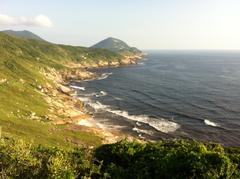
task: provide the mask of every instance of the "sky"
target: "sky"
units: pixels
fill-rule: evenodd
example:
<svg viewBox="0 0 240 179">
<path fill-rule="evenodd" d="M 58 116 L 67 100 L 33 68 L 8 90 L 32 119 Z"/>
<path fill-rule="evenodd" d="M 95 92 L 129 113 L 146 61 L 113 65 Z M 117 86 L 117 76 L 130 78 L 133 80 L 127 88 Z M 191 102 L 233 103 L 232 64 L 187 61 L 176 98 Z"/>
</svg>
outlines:
<svg viewBox="0 0 240 179">
<path fill-rule="evenodd" d="M 240 0 L 40 0 L 0 0 L 0 30 L 12 29 L 15 30 L 29 30 L 39 35 L 46 40 L 57 43 L 74 45 L 79 46 L 90 46 L 101 40 L 110 37 L 118 38 L 126 42 L 130 45 L 143 49 L 240 49 Z"/>
</svg>

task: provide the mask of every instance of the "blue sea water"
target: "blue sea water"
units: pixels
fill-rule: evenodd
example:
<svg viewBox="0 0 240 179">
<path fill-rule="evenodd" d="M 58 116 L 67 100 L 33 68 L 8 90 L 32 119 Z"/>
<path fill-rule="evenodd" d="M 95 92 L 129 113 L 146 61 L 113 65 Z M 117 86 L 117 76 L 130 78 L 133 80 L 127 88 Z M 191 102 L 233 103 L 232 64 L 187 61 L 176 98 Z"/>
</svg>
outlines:
<svg viewBox="0 0 240 179">
<path fill-rule="evenodd" d="M 118 68 L 106 68 L 94 70 L 102 76 L 99 79 L 80 82 L 73 82 L 71 86 L 85 87 L 78 91 L 78 95 L 94 113 L 96 120 L 109 127 L 115 127 L 125 132 L 128 132 L 142 138 L 148 138 L 155 139 L 176 137 L 181 138 L 188 138 L 221 142 L 227 145 L 240 145 L 240 52 L 234 51 L 147 51 L 148 55 L 136 65 L 125 66 Z"/>
</svg>

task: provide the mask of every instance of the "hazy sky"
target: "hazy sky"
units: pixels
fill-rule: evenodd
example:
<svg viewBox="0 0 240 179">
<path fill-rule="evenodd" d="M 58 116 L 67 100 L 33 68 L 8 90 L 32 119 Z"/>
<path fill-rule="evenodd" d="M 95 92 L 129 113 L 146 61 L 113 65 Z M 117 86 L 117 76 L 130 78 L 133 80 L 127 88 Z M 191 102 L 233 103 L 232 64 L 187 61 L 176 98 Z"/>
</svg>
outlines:
<svg viewBox="0 0 240 179">
<path fill-rule="evenodd" d="M 134 46 L 144 49 L 240 49 L 240 0 L 0 0 L 0 29 L 29 30 L 52 42 L 76 45 L 89 46 L 109 36 L 115 37 L 123 40 Z"/>
</svg>

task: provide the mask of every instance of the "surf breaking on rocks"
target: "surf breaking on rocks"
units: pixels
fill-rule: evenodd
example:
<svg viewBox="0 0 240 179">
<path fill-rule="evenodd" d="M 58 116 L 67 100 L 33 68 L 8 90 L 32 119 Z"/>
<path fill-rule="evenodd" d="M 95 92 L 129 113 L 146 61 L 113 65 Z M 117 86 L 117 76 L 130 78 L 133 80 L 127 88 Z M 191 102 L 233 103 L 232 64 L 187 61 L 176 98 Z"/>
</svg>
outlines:
<svg viewBox="0 0 240 179">
<path fill-rule="evenodd" d="M 87 105 L 91 107 L 96 112 L 107 112 L 120 116 L 129 120 L 134 121 L 138 124 L 138 122 L 140 122 L 146 124 L 150 126 L 156 130 L 165 133 L 170 133 L 176 131 L 179 127 L 180 129 L 180 125 L 173 121 L 168 120 L 161 118 L 153 118 L 146 115 L 130 115 L 127 111 L 119 110 L 115 110 L 110 107 L 112 106 L 105 105 L 98 101 L 94 101 L 92 100 L 88 97 L 78 97 L 79 99 L 85 103 L 85 105 Z M 134 129 L 135 131 L 137 130 L 135 129 Z"/>
</svg>

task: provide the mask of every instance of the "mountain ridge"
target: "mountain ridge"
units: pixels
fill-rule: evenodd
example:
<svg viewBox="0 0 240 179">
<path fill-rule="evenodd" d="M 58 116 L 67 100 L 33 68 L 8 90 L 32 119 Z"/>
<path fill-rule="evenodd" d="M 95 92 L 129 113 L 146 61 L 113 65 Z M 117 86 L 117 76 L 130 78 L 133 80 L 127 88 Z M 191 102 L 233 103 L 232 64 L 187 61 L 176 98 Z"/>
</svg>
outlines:
<svg viewBox="0 0 240 179">
<path fill-rule="evenodd" d="M 141 53 L 141 51 L 135 47 L 132 47 L 130 46 L 125 42 L 119 39 L 113 37 L 109 37 L 97 43 L 90 47 L 90 48 L 105 49 L 115 52 L 123 54 L 137 54 Z"/>
<path fill-rule="evenodd" d="M 13 37 L 28 39 L 32 40 L 47 41 L 45 40 L 39 36 L 32 32 L 27 30 L 18 31 L 12 30 L 2 30 L 4 31 L 0 31 L 0 32 L 4 33 Z"/>
</svg>

